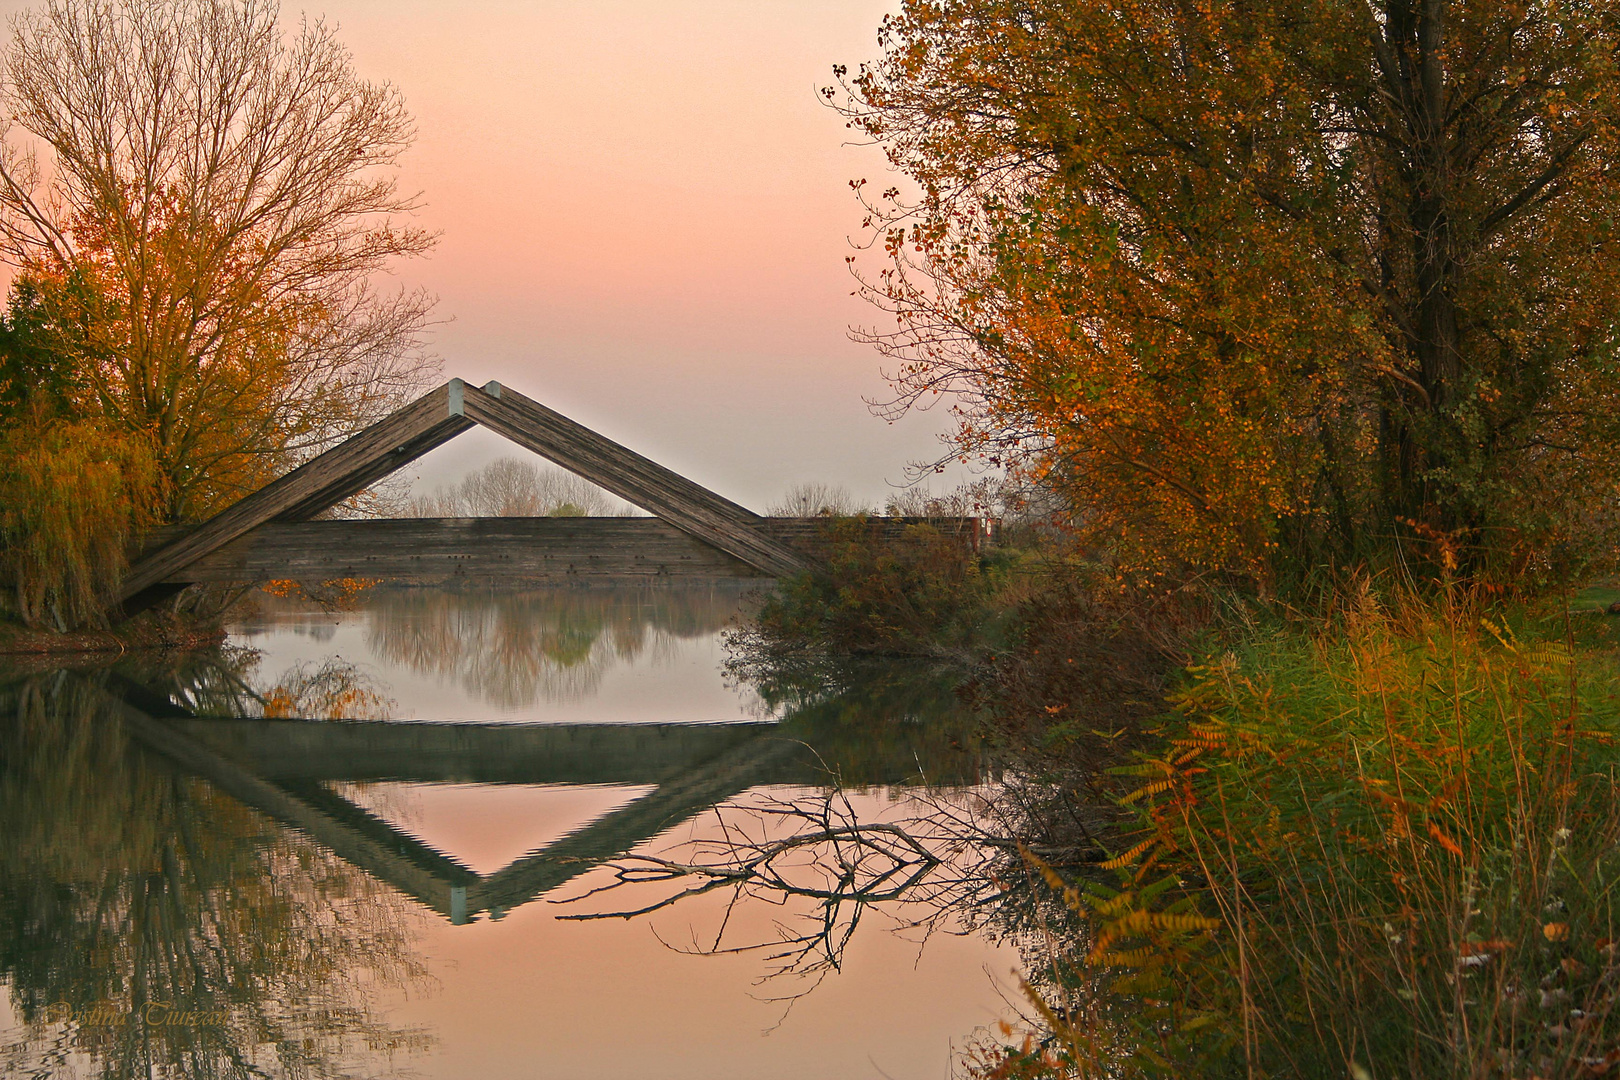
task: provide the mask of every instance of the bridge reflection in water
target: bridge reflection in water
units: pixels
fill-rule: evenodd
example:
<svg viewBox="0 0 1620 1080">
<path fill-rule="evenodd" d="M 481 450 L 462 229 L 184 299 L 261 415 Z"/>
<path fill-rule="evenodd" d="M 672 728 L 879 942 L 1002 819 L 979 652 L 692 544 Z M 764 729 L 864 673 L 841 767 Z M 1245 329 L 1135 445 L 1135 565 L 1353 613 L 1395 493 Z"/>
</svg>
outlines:
<svg viewBox="0 0 1620 1080">
<path fill-rule="evenodd" d="M 942 913 L 939 925 L 966 931 L 986 908 L 946 905 L 926 888 L 886 907 L 853 902 L 836 912 L 840 943 L 860 910 L 867 913 L 856 954 L 821 1000 L 765 1039 L 762 1030 L 782 1019 L 771 998 L 813 985 L 821 969 L 793 970 L 764 990 L 756 982 L 781 967 L 761 952 L 700 965 L 662 943 L 690 928 L 726 930 L 728 947 L 834 922 L 818 899 L 713 892 L 643 920 L 570 921 L 663 898 L 657 883 L 586 899 L 639 856 L 681 856 L 752 826 L 771 799 L 817 802 L 839 781 L 862 817 L 909 824 L 972 792 L 917 790 L 992 781 L 970 736 L 975 722 L 948 686 L 915 665 L 838 680 L 830 693 L 726 681 L 718 636 L 739 610 L 738 590 L 703 588 L 629 590 L 373 591 L 352 611 L 329 614 L 266 601 L 220 651 L 75 661 L 0 661 L 0 1075 L 60 1075 L 64 1052 L 89 1076 L 190 1078 L 388 1074 L 392 1057 L 427 1076 L 527 1075 L 543 1059 L 560 1075 L 647 1076 L 688 1060 L 715 1077 L 858 1075 L 870 1056 L 894 1076 L 940 1075 L 952 1041 L 1004 1008 L 986 967 L 1005 972 L 1017 953 L 990 933 L 934 935 L 923 960 L 911 932 L 882 932 Z M 196 1027 L 52 1022 L 59 1005 L 131 1018 L 152 1002 L 227 1014 L 225 1025 Z M 624 1017 L 636 1017 L 638 1039 L 624 1038 Z"/>
<path fill-rule="evenodd" d="M 983 763 L 971 744 L 966 716 L 883 717 L 881 733 L 849 696 L 800 708 L 779 722 L 648 724 L 496 724 L 199 717 L 134 683 L 113 680 L 105 708 L 136 740 L 243 803 L 312 838 L 341 858 L 456 924 L 502 916 L 677 825 L 749 789 L 762 786 L 887 785 L 922 783 L 954 787 L 983 781 Z M 641 786 L 653 790 L 492 873 L 481 874 L 343 796 L 333 785 L 385 781 L 428 784 Z M 946 697 L 942 711 L 958 714 Z"/>
</svg>

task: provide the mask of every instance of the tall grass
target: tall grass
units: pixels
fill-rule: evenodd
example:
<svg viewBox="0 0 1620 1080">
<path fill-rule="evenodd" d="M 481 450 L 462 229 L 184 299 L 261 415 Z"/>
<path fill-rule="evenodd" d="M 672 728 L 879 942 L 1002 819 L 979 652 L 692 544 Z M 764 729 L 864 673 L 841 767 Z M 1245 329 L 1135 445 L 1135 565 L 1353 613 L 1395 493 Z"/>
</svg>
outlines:
<svg viewBox="0 0 1620 1080">
<path fill-rule="evenodd" d="M 1620 674 L 1610 642 L 1576 635 L 1567 618 L 1491 612 L 1455 599 L 1382 605 L 1365 593 L 1328 623 L 1312 628 L 1253 628 L 1229 638 L 1189 669 L 1157 753 L 1123 769 L 1140 829 L 1132 843 L 1085 880 L 1070 882 L 1032 860 L 1092 926 L 1090 939 L 1061 959 L 1040 1004 L 1046 1021 L 1035 1051 L 1010 1044 L 980 1064 L 981 1075 L 1127 1075 L 1462 1078 L 1620 1076 L 1620 1021 L 1613 1008 L 1620 977 L 1620 816 L 1616 812 Z"/>
</svg>

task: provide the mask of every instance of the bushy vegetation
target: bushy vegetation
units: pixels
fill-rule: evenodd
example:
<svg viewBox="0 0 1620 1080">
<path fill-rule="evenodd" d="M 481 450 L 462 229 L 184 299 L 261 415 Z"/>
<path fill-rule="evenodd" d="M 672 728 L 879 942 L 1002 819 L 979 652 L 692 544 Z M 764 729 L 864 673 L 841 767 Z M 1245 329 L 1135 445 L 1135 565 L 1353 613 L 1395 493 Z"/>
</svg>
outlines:
<svg viewBox="0 0 1620 1080">
<path fill-rule="evenodd" d="M 1590 617 L 1578 627 L 1561 615 L 1428 601 L 1381 604 L 1368 593 L 1324 625 L 1261 623 L 1212 639 L 1187 668 L 1154 751 L 1113 769 L 1120 801 L 1134 816 L 1107 859 L 1079 875 L 1064 875 L 1031 856 L 1030 861 L 1088 922 L 1088 934 L 1065 942 L 1031 984 L 1046 1022 L 1038 1039 L 1011 1042 L 980 1061 L 986 1076 L 1542 1077 L 1603 1075 L 1620 1056 L 1620 920 L 1620 744 L 1620 665 L 1607 624 Z"/>
<path fill-rule="evenodd" d="M 990 459 L 1049 495 L 1084 569 L 1004 606 L 1002 646 L 981 649 L 976 691 L 995 729 L 1054 804 L 1103 799 L 1112 809 L 1083 841 L 1110 851 L 1086 872 L 1030 861 L 1080 920 L 1054 929 L 1052 971 L 1031 983 L 1039 1016 L 1026 1041 L 985 1047 L 976 1070 L 994 1076 L 1592 1077 L 1620 1070 L 1609 996 L 1615 984 L 1617 666 L 1611 641 L 1572 629 L 1556 596 L 1615 568 L 1620 260 L 1611 172 L 1620 153 L 1620 26 L 1609 6 L 1574 3 L 1167 3 L 1160 0 L 908 0 L 880 29 L 880 58 L 837 75 L 825 96 L 907 179 L 878 193 L 857 182 L 880 266 L 861 278 L 866 297 L 895 321 L 866 335 L 892 361 L 893 413 L 951 394 L 959 422 L 952 455 Z M 1043 850 L 1080 848 L 1040 829 L 1084 831 L 1080 814 L 1024 817 Z"/>
<path fill-rule="evenodd" d="M 99 591 L 122 572 L 129 546 L 144 528 L 153 524 L 162 481 L 148 443 L 95 422 L 55 420 L 36 414 L 10 426 L 0 426 L 0 581 L 10 585 L 0 603 L 0 615 L 8 614 L 26 624 L 50 626 L 62 631 L 100 617 L 106 599 Z"/>
<path fill-rule="evenodd" d="M 829 518 L 823 530 L 821 567 L 786 581 L 767 596 L 752 622 L 733 641 L 746 663 L 762 672 L 783 673 L 819 665 L 832 658 L 917 658 L 971 663 L 999 633 L 1000 599 L 1017 579 L 1018 552 L 1002 547 L 983 557 L 946 526 L 926 523 L 908 524 L 898 538 L 886 540 L 874 536 L 864 516 Z"/>
</svg>

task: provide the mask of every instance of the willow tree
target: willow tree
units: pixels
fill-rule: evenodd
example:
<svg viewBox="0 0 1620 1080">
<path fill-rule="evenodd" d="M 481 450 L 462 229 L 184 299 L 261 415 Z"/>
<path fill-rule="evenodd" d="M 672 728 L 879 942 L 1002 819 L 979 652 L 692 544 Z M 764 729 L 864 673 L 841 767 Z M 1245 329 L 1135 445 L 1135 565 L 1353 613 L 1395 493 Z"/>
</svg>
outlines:
<svg viewBox="0 0 1620 1080">
<path fill-rule="evenodd" d="M 415 201 L 398 190 L 394 167 L 413 137 L 413 124 L 396 89 L 363 80 L 327 26 L 308 21 L 284 35 L 274 0 L 52 0 L 14 20 L 0 97 L 9 126 L 0 164 L 0 252 L 26 285 L 27 315 L 73 369 L 67 410 L 147 441 L 165 482 L 163 515 L 173 521 L 204 514 L 283 470 L 308 452 L 378 416 L 426 373 L 420 343 L 431 300 L 422 292 L 379 293 L 372 283 L 395 257 L 422 254 L 432 236 L 400 223 Z"/>
<path fill-rule="evenodd" d="M 883 145 L 918 196 L 894 188 L 866 200 L 889 263 L 865 290 L 898 317 L 897 330 L 869 335 L 893 357 L 900 410 L 938 392 L 958 394 L 959 451 L 984 453 L 1058 486 L 1093 539 L 1132 570 L 1230 570 L 1267 580 L 1326 564 L 1360 563 L 1403 544 L 1409 553 L 1451 551 L 1470 570 L 1554 571 L 1612 525 L 1620 425 L 1614 329 L 1620 312 L 1620 244 L 1616 243 L 1620 13 L 1615 4 L 1548 0 L 1116 0 L 911 0 L 881 30 L 882 57 L 828 90 L 853 126 Z"/>
</svg>

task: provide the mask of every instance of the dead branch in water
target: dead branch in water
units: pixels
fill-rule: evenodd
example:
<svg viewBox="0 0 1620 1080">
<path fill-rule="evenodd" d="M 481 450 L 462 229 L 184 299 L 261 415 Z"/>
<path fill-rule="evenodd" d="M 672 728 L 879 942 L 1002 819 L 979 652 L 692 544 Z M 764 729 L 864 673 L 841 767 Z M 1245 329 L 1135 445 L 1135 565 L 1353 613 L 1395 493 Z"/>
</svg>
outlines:
<svg viewBox="0 0 1620 1080">
<path fill-rule="evenodd" d="M 623 909 L 562 915 L 563 919 L 582 921 L 646 916 L 708 893 L 731 890 L 727 906 L 713 937 L 679 950 L 707 955 L 761 953 L 772 967 L 765 979 L 790 974 L 810 982 L 773 1000 L 796 1000 L 841 966 L 843 954 L 866 913 L 879 913 L 896 930 L 920 930 L 926 935 L 950 923 L 964 928 L 985 905 L 1007 890 L 994 866 L 1008 858 L 1007 846 L 991 835 L 993 803 L 979 792 L 935 793 L 894 819 L 864 820 L 847 793 L 836 788 L 821 794 L 788 799 L 759 794 L 742 804 L 715 808 L 716 834 L 686 840 L 664 855 L 628 854 L 603 867 L 611 879 L 583 894 L 554 902 L 573 904 L 624 889 L 666 887 L 655 900 Z M 732 914 L 740 903 L 757 902 L 791 908 L 799 900 L 794 917 L 774 920 L 775 936 L 765 940 L 731 940 Z"/>
</svg>

